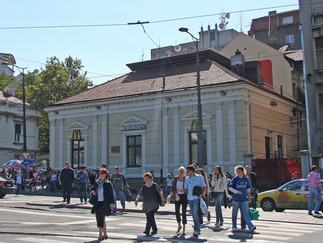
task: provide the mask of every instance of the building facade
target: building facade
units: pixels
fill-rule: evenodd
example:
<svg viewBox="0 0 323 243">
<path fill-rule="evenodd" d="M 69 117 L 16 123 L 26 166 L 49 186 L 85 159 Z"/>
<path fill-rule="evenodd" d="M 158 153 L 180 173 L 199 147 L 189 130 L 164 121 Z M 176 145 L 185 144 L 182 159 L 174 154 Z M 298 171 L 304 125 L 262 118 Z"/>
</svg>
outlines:
<svg viewBox="0 0 323 243">
<path fill-rule="evenodd" d="M 22 109 L 23 105 L 21 100 L 13 96 L 9 96 L 0 91 L 0 133 L 2 138 L 0 141 L 0 161 L 4 163 L 10 160 L 15 159 L 22 159 L 21 152 L 23 152 L 23 114 Z M 33 152 L 38 152 L 38 120 L 39 116 L 37 110 L 33 108 L 26 104 L 26 124 L 27 146 L 28 151 Z"/>
<path fill-rule="evenodd" d="M 72 161 L 73 166 L 77 167 L 84 163 L 90 168 L 96 168 L 105 163 L 110 169 L 118 165 L 129 178 L 141 178 L 144 172 L 153 170 L 156 177 L 166 176 L 168 172 L 176 172 L 179 166 L 184 166 L 197 161 L 197 108 L 195 52 L 187 54 L 129 64 L 130 73 L 63 100 L 45 109 L 50 114 L 50 164 L 52 168 L 62 169 L 65 161 Z M 205 168 L 209 173 L 216 164 L 222 166 L 224 170 L 232 172 L 237 164 L 250 163 L 251 157 L 260 158 L 279 156 L 283 157 L 297 157 L 299 149 L 306 144 L 306 128 L 296 120 L 291 120 L 293 108 L 304 110 L 303 106 L 295 100 L 267 88 L 256 81 L 251 81 L 232 72 L 230 65 L 230 60 L 211 50 L 200 51 L 201 88 Z"/>
<path fill-rule="evenodd" d="M 300 19 L 302 27 L 303 44 L 304 66 L 304 71 L 307 99 L 307 109 L 309 140 L 310 150 L 309 150 L 313 163 L 318 164 L 320 163 L 320 168 L 323 168 L 323 36 L 322 32 L 323 26 L 323 0 L 299 0 L 300 12 Z"/>
<path fill-rule="evenodd" d="M 215 28 L 211 29 L 209 24 L 207 30 L 203 30 L 203 27 L 201 27 L 201 31 L 199 33 L 199 38 L 198 45 L 199 49 L 210 49 L 217 50 L 222 47 L 231 41 L 235 36 L 239 34 L 236 30 L 232 29 L 226 30 L 218 30 L 217 24 L 215 24 Z M 153 49 L 151 49 L 151 59 L 154 59 L 167 57 L 180 54 L 191 52 L 196 50 L 195 42 L 189 42 L 187 43 L 182 43 L 178 45 L 172 46 L 161 47 Z"/>
<path fill-rule="evenodd" d="M 299 23 L 300 25 L 299 16 L 299 10 L 290 11 L 278 13 L 275 11 L 268 12 L 268 16 L 264 16 L 256 19 L 253 19 L 251 25 L 248 35 L 249 35 L 258 40 L 271 46 L 277 50 L 283 46 L 288 45 L 290 49 L 301 49 L 301 39 L 299 29 Z"/>
</svg>

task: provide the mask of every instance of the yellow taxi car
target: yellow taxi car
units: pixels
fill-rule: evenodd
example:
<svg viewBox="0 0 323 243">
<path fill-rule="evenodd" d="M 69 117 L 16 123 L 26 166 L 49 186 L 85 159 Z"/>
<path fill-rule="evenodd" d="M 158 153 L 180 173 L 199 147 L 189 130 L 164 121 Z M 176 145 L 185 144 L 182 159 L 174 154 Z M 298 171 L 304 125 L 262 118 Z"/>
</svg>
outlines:
<svg viewBox="0 0 323 243">
<path fill-rule="evenodd" d="M 307 179 L 299 179 L 297 180 L 293 180 L 288 182 L 281 186 L 276 189 L 271 190 L 259 193 L 257 199 L 261 208 L 265 211 L 272 211 L 274 210 L 278 212 L 282 212 L 286 209 L 308 209 L 309 196 L 309 192 L 306 185 Z M 323 212 L 323 195 L 321 192 L 322 202 L 319 209 Z M 322 185 L 323 184 L 323 180 L 321 180 Z M 316 200 L 313 201 L 316 202 Z"/>
</svg>

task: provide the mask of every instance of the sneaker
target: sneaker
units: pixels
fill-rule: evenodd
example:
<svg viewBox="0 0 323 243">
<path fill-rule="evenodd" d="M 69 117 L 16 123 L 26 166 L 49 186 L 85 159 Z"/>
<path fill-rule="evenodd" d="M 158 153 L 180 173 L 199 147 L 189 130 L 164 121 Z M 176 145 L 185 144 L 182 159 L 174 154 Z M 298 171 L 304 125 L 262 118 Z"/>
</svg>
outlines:
<svg viewBox="0 0 323 243">
<path fill-rule="evenodd" d="M 84 204 L 87 204 L 87 201 L 85 201 Z"/>
<path fill-rule="evenodd" d="M 250 233 L 252 234 L 256 229 L 255 225 L 251 230 L 250 228 Z"/>
<path fill-rule="evenodd" d="M 147 231 L 142 232 L 147 236 L 149 235 L 149 232 Z"/>
<path fill-rule="evenodd" d="M 158 234 L 157 233 L 157 229 L 156 231 L 152 231 L 151 234 L 152 235 Z"/>
<path fill-rule="evenodd" d="M 314 212 L 314 214 L 318 215 L 322 215 L 321 214 L 320 212 Z"/>
<path fill-rule="evenodd" d="M 199 238 L 198 237 L 199 233 L 195 231 L 193 233 L 193 237 Z"/>
<path fill-rule="evenodd" d="M 237 228 L 233 227 L 232 230 L 232 232 L 236 232 L 237 230 Z"/>
<path fill-rule="evenodd" d="M 308 213 L 308 215 L 314 215 L 312 213 Z"/>
</svg>

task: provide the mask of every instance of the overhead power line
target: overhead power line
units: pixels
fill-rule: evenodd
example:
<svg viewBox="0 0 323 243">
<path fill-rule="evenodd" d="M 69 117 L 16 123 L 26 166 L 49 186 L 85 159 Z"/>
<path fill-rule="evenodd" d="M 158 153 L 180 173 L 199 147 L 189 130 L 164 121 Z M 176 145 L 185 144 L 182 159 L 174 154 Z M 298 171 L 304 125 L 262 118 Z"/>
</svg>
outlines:
<svg viewBox="0 0 323 243">
<path fill-rule="evenodd" d="M 33 26 L 22 26 L 4 27 L 0 27 L 0 30 L 8 30 L 29 29 L 47 29 L 68 28 L 81 28 L 102 27 L 111 27 L 126 26 L 130 24 L 141 24 L 137 22 L 138 23 L 130 23 L 102 24 L 92 24 L 70 25 L 55 25 Z M 183 20 L 206 17 L 217 16 L 221 15 L 221 13 L 215 13 L 211 14 L 201 15 L 176 18 L 159 20 L 143 22 L 145 24 L 154 24 L 159 23 L 176 21 Z M 298 4 L 290 4 L 288 5 L 283 5 L 268 7 L 266 7 L 250 9 L 234 11 L 227 11 L 231 14 L 243 13 L 257 11 L 263 10 L 274 9 L 289 7 L 298 6 Z"/>
</svg>

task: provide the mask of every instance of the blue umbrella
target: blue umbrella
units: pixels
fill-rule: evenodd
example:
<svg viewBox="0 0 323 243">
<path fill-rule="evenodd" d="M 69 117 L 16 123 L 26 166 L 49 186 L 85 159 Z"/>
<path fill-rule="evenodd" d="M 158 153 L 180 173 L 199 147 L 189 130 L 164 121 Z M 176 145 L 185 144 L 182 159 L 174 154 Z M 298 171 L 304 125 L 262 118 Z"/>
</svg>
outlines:
<svg viewBox="0 0 323 243">
<path fill-rule="evenodd" d="M 3 165 L 4 168 L 16 168 L 21 167 L 21 162 L 23 161 L 19 160 L 11 160 L 9 161 L 4 164 Z"/>
<path fill-rule="evenodd" d="M 39 165 L 36 161 L 29 159 L 25 160 L 27 161 L 23 161 L 19 164 L 22 166 L 26 169 L 29 167 L 35 167 Z"/>
</svg>

